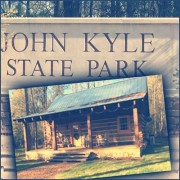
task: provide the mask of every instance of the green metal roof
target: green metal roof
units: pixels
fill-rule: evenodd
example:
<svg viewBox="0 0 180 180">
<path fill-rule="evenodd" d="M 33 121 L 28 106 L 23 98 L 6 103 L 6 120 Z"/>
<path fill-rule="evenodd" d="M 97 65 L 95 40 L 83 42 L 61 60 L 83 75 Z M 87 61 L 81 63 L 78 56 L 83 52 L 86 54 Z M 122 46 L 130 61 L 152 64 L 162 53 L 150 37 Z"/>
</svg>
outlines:
<svg viewBox="0 0 180 180">
<path fill-rule="evenodd" d="M 23 118 L 41 116 L 49 114 L 64 112 L 81 109 L 87 108 L 104 105 L 109 104 L 126 101 L 138 99 L 142 98 L 146 95 L 147 91 L 146 77 L 138 77 L 136 78 L 130 78 L 122 80 L 118 82 L 90 89 L 85 90 L 70 94 L 57 96 L 48 109 L 43 113 L 30 115 Z M 22 118 L 17 118 L 20 119 L 24 119 Z"/>
<path fill-rule="evenodd" d="M 91 107 L 103 105 L 108 104 L 125 101 L 142 98 L 145 94 L 141 93 L 146 93 L 147 89 L 146 83 L 146 79 L 145 77 L 141 77 L 139 78 L 134 78 L 126 79 L 126 80 L 111 84 L 94 88 L 85 90 L 70 94 L 59 96 L 55 99 L 47 110 L 47 112 L 61 112 Z"/>
</svg>

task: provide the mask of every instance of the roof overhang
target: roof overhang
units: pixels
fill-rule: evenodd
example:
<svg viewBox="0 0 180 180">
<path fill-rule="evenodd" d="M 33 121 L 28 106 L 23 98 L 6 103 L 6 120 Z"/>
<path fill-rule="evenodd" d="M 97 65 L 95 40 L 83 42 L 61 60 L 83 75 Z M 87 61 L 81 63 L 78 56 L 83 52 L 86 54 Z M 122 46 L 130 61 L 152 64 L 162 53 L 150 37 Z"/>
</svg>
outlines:
<svg viewBox="0 0 180 180">
<path fill-rule="evenodd" d="M 65 110 L 58 109 L 57 111 L 46 111 L 42 113 L 37 113 L 22 117 L 14 119 L 13 120 L 13 121 L 24 122 L 28 122 L 30 120 L 31 122 L 36 121 L 41 121 L 51 119 L 52 116 L 57 115 L 61 113 L 69 112 L 77 110 L 81 110 L 85 109 L 98 107 L 106 105 L 110 105 L 111 104 L 124 102 L 129 101 L 137 100 L 142 99 L 146 96 L 146 92 L 138 92 L 140 93 L 136 93 L 124 96 L 116 97 L 108 99 L 105 99 L 101 101 L 95 101 L 88 104 L 84 104 L 81 106 L 73 107 L 71 106 Z"/>
</svg>

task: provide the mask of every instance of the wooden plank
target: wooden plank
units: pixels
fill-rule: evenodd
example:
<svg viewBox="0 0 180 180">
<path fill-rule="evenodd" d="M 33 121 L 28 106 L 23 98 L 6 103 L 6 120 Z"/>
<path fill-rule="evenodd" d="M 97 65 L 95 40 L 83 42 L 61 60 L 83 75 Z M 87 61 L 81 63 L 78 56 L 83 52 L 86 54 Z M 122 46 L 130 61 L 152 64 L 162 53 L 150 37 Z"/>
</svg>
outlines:
<svg viewBox="0 0 180 180">
<path fill-rule="evenodd" d="M 173 135 L 169 136 L 169 143 L 170 149 L 173 149 L 177 150 L 178 149 L 179 151 L 179 136 L 171 136 Z"/>
<path fill-rule="evenodd" d="M 177 161 L 173 161 L 171 162 L 171 166 L 173 171 L 178 171 L 179 173 L 179 160 Z"/>
<path fill-rule="evenodd" d="M 81 131 L 85 131 L 83 130 L 87 131 L 87 127 L 83 127 L 82 126 Z"/>
<path fill-rule="evenodd" d="M 117 134 L 117 131 L 114 129 L 107 129 L 109 130 L 101 129 L 103 130 L 93 131 L 92 130 L 93 134 L 103 133 L 107 132 L 111 134 L 112 132 L 112 134 L 115 133 Z M 130 131 L 128 134 L 131 133 L 135 131 Z M 119 135 L 124 135 L 122 134 L 124 133 L 122 133 Z M 128 135 L 126 134 L 124 134 L 125 135 Z"/>
<path fill-rule="evenodd" d="M 134 137 L 134 132 L 131 132 L 127 134 L 121 134 L 117 133 L 111 134 L 113 133 L 109 134 L 109 137 L 128 137 L 133 135 Z"/>
<path fill-rule="evenodd" d="M 128 138 L 135 135 L 133 134 L 135 133 L 127 134 L 129 135 L 125 134 L 123 135 L 119 134 L 115 133 L 117 134 L 114 133 L 114 134 L 105 133 L 100 135 L 105 135 L 109 137 L 110 138 L 124 138 L 128 137 Z M 92 136 L 93 138 L 97 136 L 93 134 Z"/>
<path fill-rule="evenodd" d="M 103 125 L 105 126 L 100 126 L 92 127 L 92 131 L 105 130 L 113 129 L 116 130 L 117 129 L 117 125 L 110 125 L 112 126 L 108 125 Z"/>
<path fill-rule="evenodd" d="M 10 107 L 8 102 L 6 103 L 1 103 L 1 111 L 4 112 L 10 112 Z"/>
<path fill-rule="evenodd" d="M 114 138 L 110 138 L 108 139 L 108 143 L 116 143 L 127 142 L 131 142 L 135 141 L 135 136 L 129 136 L 131 137 L 127 137 L 121 138 L 123 137 Z M 95 138 L 93 138 L 93 144 L 97 143 L 97 139 Z"/>
<path fill-rule="evenodd" d="M 108 134 L 109 138 L 114 137 L 126 137 L 134 135 L 134 132 L 131 132 L 131 133 L 127 135 L 128 134 L 121 134 L 113 133 L 112 131 L 110 132 L 105 131 L 102 133 L 98 133 L 97 131 L 97 134 L 93 132 L 93 135 L 91 136 L 95 137 L 100 134 L 102 135 L 107 134 Z"/>
<path fill-rule="evenodd" d="M 169 131 L 178 131 L 179 129 L 179 124 L 169 124 L 168 127 Z"/>
<path fill-rule="evenodd" d="M 1 100 L 0 98 L 1 102 L 2 103 L 7 103 L 8 102 L 9 104 L 9 95 L 1 94 Z"/>
<path fill-rule="evenodd" d="M 17 175 L 15 159 L 15 154 L 14 143 L 12 127 L 12 121 L 10 115 L 10 109 L 9 96 L 6 94 L 1 94 L 1 179 L 17 179 Z"/>
<path fill-rule="evenodd" d="M 167 109 L 170 109 L 179 110 L 179 98 L 172 97 L 169 97 L 165 98 L 165 104 Z"/>
<path fill-rule="evenodd" d="M 168 117 L 167 119 L 167 123 L 170 124 L 179 124 L 179 117 Z"/>
<path fill-rule="evenodd" d="M 86 130 L 81 130 L 81 134 L 87 134 L 88 130 L 87 132 L 87 128 Z"/>
<path fill-rule="evenodd" d="M 117 119 L 113 121 L 103 122 L 104 121 L 100 122 L 92 122 L 91 124 L 93 129 L 94 126 L 95 127 L 100 126 L 100 127 L 104 125 L 109 125 L 107 126 L 112 125 L 117 125 Z"/>
<path fill-rule="evenodd" d="M 99 122 L 105 121 L 114 120 L 115 119 L 113 115 L 113 117 L 109 117 L 99 116 L 100 117 L 96 118 L 91 117 L 91 121 L 94 122 L 96 122 L 101 121 Z"/>
<path fill-rule="evenodd" d="M 115 116 L 114 118 L 109 118 L 95 119 L 91 119 L 92 125 L 94 123 L 98 123 L 99 122 L 100 123 L 105 122 L 109 122 L 116 121 L 116 120 Z"/>
<path fill-rule="evenodd" d="M 170 150 L 171 154 L 170 152 L 171 156 L 171 161 L 175 161 L 173 162 L 179 161 L 179 149 L 175 150 Z"/>
<path fill-rule="evenodd" d="M 176 110 L 168 109 L 166 112 L 167 117 L 179 117 L 179 110 Z"/>
</svg>

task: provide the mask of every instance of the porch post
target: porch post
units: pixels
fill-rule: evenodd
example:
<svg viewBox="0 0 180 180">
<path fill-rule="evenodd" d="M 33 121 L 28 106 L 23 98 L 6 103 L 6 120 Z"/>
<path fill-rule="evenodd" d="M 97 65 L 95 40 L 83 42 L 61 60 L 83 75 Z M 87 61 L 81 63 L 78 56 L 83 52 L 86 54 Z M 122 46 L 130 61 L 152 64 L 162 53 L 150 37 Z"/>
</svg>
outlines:
<svg viewBox="0 0 180 180">
<path fill-rule="evenodd" d="M 47 148 L 47 139 L 46 128 L 47 128 L 46 125 L 47 127 L 47 122 L 45 121 L 43 121 L 44 135 L 44 146 L 46 150 Z"/>
<path fill-rule="evenodd" d="M 89 147 L 92 148 L 93 148 L 92 135 L 91 124 L 91 120 L 89 112 L 87 115 L 87 123 L 88 135 Z"/>
<path fill-rule="evenodd" d="M 25 152 L 30 150 L 30 146 L 28 134 L 29 134 L 28 129 L 27 125 L 28 127 L 27 123 L 23 122 L 23 126 L 24 140 L 24 144 Z"/>
<path fill-rule="evenodd" d="M 57 150 L 57 146 L 56 133 L 55 125 L 55 121 L 53 119 L 52 124 L 52 140 L 53 140 L 52 144 L 52 148 L 55 150 Z"/>
<path fill-rule="evenodd" d="M 135 138 L 135 142 L 139 145 L 138 141 L 139 139 L 139 134 L 138 119 L 138 111 L 135 99 L 133 102 L 134 107 L 133 108 L 133 113 L 134 127 Z"/>
<path fill-rule="evenodd" d="M 70 124 L 70 142 L 72 146 L 73 144 L 73 139 L 72 128 L 72 124 Z"/>
</svg>

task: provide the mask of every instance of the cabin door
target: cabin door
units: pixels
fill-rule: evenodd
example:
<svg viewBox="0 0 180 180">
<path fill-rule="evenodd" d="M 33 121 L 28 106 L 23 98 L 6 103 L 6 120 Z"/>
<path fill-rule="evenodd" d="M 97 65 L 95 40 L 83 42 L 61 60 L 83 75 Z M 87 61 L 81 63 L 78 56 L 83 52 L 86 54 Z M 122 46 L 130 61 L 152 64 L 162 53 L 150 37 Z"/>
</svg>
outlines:
<svg viewBox="0 0 180 180">
<path fill-rule="evenodd" d="M 72 132 L 72 136 L 73 144 L 75 147 L 81 147 L 82 145 L 81 141 L 81 137 L 80 124 L 78 123 L 73 123 L 71 128 Z"/>
</svg>

